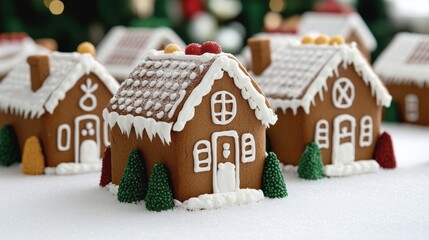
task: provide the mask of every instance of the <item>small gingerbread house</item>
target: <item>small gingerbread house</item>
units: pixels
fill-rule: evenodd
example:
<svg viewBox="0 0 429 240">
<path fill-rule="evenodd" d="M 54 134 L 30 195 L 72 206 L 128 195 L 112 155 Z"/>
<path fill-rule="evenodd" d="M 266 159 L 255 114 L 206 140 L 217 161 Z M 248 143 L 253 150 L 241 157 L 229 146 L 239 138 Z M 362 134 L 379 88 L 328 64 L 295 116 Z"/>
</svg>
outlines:
<svg viewBox="0 0 429 240">
<path fill-rule="evenodd" d="M 131 149 L 139 149 L 146 163 L 148 174 L 156 163 L 161 163 L 168 167 L 175 198 L 181 201 L 204 194 L 232 192 L 247 188 L 260 189 L 265 157 L 265 128 L 275 123 L 277 118 L 262 92 L 246 71 L 232 55 L 222 53 L 218 54 L 206 53 L 202 55 L 186 55 L 182 52 L 167 53 L 153 50 L 143 57 L 112 99 L 103 114 L 111 128 L 112 145 L 111 145 L 112 179 L 113 184 L 119 184 Z"/>
<path fill-rule="evenodd" d="M 386 85 L 393 97 L 394 102 L 398 108 L 401 122 L 429 125 L 429 35 L 410 33 L 399 33 L 393 40 L 385 50 L 381 54 L 374 64 L 374 68 Z"/>
<path fill-rule="evenodd" d="M 341 13 L 308 12 L 306 12 L 301 16 L 298 32 L 299 35 L 303 36 L 303 35 L 324 33 L 330 36 L 338 35 L 344 37 L 347 43 L 356 42 L 358 48 L 368 60 L 370 57 L 370 53 L 376 49 L 377 43 L 375 38 L 366 24 L 359 14 L 355 12 Z"/>
<path fill-rule="evenodd" d="M 389 106 L 391 98 L 387 90 L 355 45 L 342 45 L 287 43 L 271 51 L 269 40 L 265 39 L 251 39 L 248 43 L 252 51 L 253 70 L 253 76 L 270 101 L 279 119 L 276 125 L 268 129 L 268 137 L 270 146 L 284 164 L 297 165 L 306 145 L 311 142 L 316 142 L 321 152 L 327 176 L 341 176 L 379 170 L 376 161 L 372 160 L 377 139 L 380 131 L 381 115 L 382 106 Z"/>
<path fill-rule="evenodd" d="M 12 70 L 13 67 L 24 60 L 28 56 L 34 54 L 38 54 L 47 53 L 50 51 L 43 47 L 38 45 L 28 36 L 24 33 L 5 33 L 0 35 L 0 81 L 6 76 L 8 72 Z"/>
<path fill-rule="evenodd" d="M 164 49 L 165 46 L 170 43 L 174 43 L 184 48 L 185 44 L 181 38 L 172 30 L 168 28 L 135 28 L 120 26 L 116 26 L 110 30 L 103 40 L 100 43 L 97 48 L 97 60 L 106 67 L 111 74 L 120 82 L 127 78 L 129 73 L 138 63 L 144 54 L 151 49 Z"/>
<path fill-rule="evenodd" d="M 102 110 L 119 87 L 117 81 L 89 53 L 68 53 L 54 52 L 47 55 L 34 55 L 17 65 L 0 84 L 0 125 L 10 124 L 14 129 L 19 143 L 21 154 L 26 149 L 25 141 L 35 135 L 41 143 L 47 168 L 46 171 L 54 170 L 58 173 L 72 173 L 81 171 L 100 170 L 100 155 L 105 146 L 110 144 L 107 129 L 107 124 L 101 118 Z M 60 164 L 62 168 L 56 169 Z"/>
</svg>

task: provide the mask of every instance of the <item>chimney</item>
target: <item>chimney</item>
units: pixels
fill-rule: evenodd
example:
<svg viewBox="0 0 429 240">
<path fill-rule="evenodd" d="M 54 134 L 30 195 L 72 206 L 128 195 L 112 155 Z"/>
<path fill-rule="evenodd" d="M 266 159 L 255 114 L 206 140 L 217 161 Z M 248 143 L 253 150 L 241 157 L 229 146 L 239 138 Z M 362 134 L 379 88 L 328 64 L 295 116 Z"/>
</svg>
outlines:
<svg viewBox="0 0 429 240">
<path fill-rule="evenodd" d="M 254 74 L 259 75 L 270 65 L 271 61 L 271 50 L 270 41 L 269 39 L 257 38 L 250 38 L 248 41 L 248 45 L 251 51 L 251 68 Z"/>
<path fill-rule="evenodd" d="M 27 61 L 30 66 L 31 84 L 31 88 L 33 92 L 37 91 L 42 85 L 44 80 L 48 77 L 50 73 L 49 60 L 48 55 L 32 55 L 27 58 Z"/>
</svg>

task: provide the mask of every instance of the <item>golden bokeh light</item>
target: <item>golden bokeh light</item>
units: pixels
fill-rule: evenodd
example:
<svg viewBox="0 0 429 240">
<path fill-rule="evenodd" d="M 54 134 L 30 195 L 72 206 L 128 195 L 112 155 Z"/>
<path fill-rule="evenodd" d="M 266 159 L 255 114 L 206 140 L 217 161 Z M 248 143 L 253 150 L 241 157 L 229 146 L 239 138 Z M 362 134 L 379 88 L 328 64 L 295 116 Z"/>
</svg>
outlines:
<svg viewBox="0 0 429 240">
<path fill-rule="evenodd" d="M 276 12 L 280 12 L 284 11 L 286 7 L 286 3 L 285 0 L 270 0 L 269 5 L 269 6 L 271 10 L 271 11 Z"/>
<path fill-rule="evenodd" d="M 281 24 L 283 19 L 281 15 L 278 13 L 273 12 L 269 12 L 265 15 L 264 20 L 264 22 L 265 28 L 270 29 L 278 29 Z"/>
<path fill-rule="evenodd" d="M 54 0 L 49 4 L 49 8 L 50 12 L 54 15 L 58 15 L 62 14 L 64 10 L 64 6 L 63 2 L 62 2 L 59 0 Z"/>
</svg>

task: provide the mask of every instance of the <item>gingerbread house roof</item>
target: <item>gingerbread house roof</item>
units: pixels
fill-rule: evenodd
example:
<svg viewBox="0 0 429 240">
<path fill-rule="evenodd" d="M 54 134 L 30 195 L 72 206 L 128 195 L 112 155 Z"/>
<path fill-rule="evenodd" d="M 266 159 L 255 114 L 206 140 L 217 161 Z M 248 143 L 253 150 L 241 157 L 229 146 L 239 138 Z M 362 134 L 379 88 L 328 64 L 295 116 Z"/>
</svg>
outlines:
<svg viewBox="0 0 429 240">
<path fill-rule="evenodd" d="M 323 33 L 329 36 L 338 35 L 342 36 L 346 38 L 354 31 L 359 39 L 361 40 L 366 49 L 372 51 L 376 49 L 377 43 L 375 38 L 368 27 L 364 21 L 358 13 L 329 13 L 311 12 L 307 12 L 302 15 L 298 31 L 299 35 L 314 34 Z"/>
<path fill-rule="evenodd" d="M 44 81 L 41 87 L 34 92 L 32 91 L 31 87 L 30 66 L 25 60 L 20 62 L 6 77 L 0 84 L 0 109 L 11 114 L 16 114 L 28 118 L 39 118 L 46 112 L 53 113 L 59 102 L 65 98 L 67 92 L 71 89 L 84 74 L 95 73 L 113 95 L 120 86 L 117 82 L 107 71 L 104 67 L 100 64 L 89 54 L 53 52 L 49 54 L 50 74 Z"/>
<path fill-rule="evenodd" d="M 21 34 L 14 38 L 18 34 L 0 34 L 0 76 L 5 75 L 17 64 L 22 61 L 28 56 L 34 54 L 48 53 L 50 51 L 43 47 L 36 44 L 31 38 L 26 35 Z"/>
<path fill-rule="evenodd" d="M 392 83 L 397 84 L 407 84 L 412 83 L 422 87 L 429 85 L 429 35 L 412 33 L 401 33 L 396 35 L 392 41 L 375 62 L 374 65 L 374 70 L 378 73 L 385 83 L 390 84 Z"/>
<path fill-rule="evenodd" d="M 318 95 L 323 96 L 323 91 L 327 91 L 327 80 L 334 75 L 338 76 L 338 67 L 347 68 L 347 65 L 353 65 L 354 69 L 370 89 L 379 106 L 390 106 L 391 97 L 384 85 L 374 72 L 371 67 L 354 44 L 350 45 L 316 45 L 310 44 L 304 45 L 295 43 L 285 42 L 282 46 L 272 50 L 271 57 L 271 64 L 258 76 L 253 77 L 268 98 L 274 109 L 282 109 L 285 113 L 289 108 L 295 115 L 301 106 L 308 115 L 310 110 L 310 106 L 315 104 L 314 98 Z"/>
<path fill-rule="evenodd" d="M 107 35 L 97 47 L 97 58 L 109 71 L 112 75 L 120 79 L 124 79 L 128 77 L 129 72 L 138 64 L 144 54 L 151 49 L 155 49 L 173 42 L 183 48 L 186 46 L 182 39 L 172 30 L 168 28 L 133 28 L 118 26 L 111 29 Z"/>
<path fill-rule="evenodd" d="M 203 97 L 209 93 L 215 81 L 222 78 L 225 72 L 233 79 L 235 86 L 241 90 L 242 97 L 248 101 L 250 108 L 254 110 L 256 116 L 266 127 L 276 122 L 277 118 L 263 94 L 249 75 L 232 55 L 223 53 L 219 54 L 206 53 L 200 56 L 186 55 L 182 52 L 178 52 L 171 54 L 165 54 L 161 51 L 151 50 L 131 73 L 111 100 L 108 108 L 104 110 L 103 115 L 111 127 L 117 124 L 123 133 L 129 134 L 133 125 L 137 135 L 141 137 L 145 130 L 149 138 L 158 135 L 162 141 L 168 144 L 171 142 L 170 131 L 182 131 L 187 123 L 194 117 L 195 107 L 201 103 Z"/>
</svg>

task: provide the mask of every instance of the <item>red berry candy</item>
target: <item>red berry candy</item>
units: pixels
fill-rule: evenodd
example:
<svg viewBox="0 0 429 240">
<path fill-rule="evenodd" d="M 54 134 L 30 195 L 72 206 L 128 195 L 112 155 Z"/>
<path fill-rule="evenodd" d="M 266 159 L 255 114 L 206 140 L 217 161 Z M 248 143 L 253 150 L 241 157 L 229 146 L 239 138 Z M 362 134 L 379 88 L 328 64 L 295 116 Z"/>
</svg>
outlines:
<svg viewBox="0 0 429 240">
<path fill-rule="evenodd" d="M 201 55 L 202 53 L 202 49 L 201 51 L 202 46 L 200 44 L 196 43 L 192 43 L 188 45 L 185 50 L 185 54 L 188 55 Z"/>
<path fill-rule="evenodd" d="M 212 41 L 207 41 L 202 44 L 201 50 L 203 54 L 205 53 L 209 53 L 218 54 L 222 52 L 221 46 L 217 43 Z"/>
</svg>

